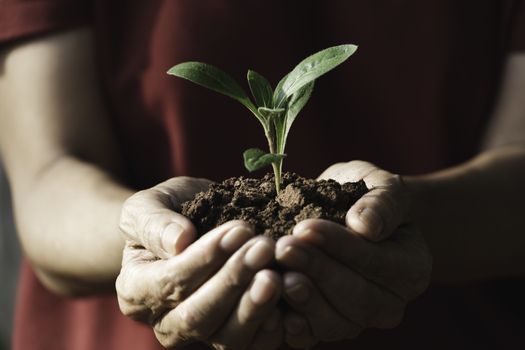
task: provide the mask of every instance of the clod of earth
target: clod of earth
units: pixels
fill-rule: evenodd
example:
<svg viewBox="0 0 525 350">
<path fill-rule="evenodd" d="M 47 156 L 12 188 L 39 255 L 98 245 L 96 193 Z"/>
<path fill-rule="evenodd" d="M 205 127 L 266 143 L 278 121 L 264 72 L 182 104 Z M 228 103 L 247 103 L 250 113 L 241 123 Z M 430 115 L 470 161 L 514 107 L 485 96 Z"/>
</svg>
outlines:
<svg viewBox="0 0 525 350">
<path fill-rule="evenodd" d="M 283 235 L 291 234 L 293 227 L 300 221 L 311 218 L 316 218 L 330 220 L 344 225 L 346 212 L 358 199 L 368 191 L 364 181 L 341 184 L 333 180 L 316 180 L 303 178 L 293 173 L 285 173 L 282 178 L 282 188 L 276 196 L 273 175 L 268 174 L 261 179 L 257 179 L 241 177 L 228 179 L 219 184 L 213 184 L 207 191 L 198 193 L 193 199 L 182 204 L 178 211 L 190 219 L 196 227 L 199 236 L 224 223 L 231 220 L 243 220 L 248 222 L 254 227 L 257 234 L 262 234 L 276 240 Z"/>
</svg>

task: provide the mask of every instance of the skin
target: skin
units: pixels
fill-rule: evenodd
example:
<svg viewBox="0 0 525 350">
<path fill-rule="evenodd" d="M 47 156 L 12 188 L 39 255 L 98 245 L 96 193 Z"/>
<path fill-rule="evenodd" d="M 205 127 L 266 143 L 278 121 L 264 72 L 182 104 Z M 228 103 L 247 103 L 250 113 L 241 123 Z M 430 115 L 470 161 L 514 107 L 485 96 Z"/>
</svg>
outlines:
<svg viewBox="0 0 525 350">
<path fill-rule="evenodd" d="M 76 295 L 110 288 L 119 269 L 122 256 L 123 240 L 118 231 L 118 222 L 123 201 L 133 193 L 116 179 L 119 169 L 118 155 L 108 123 L 107 116 L 97 85 L 91 37 L 87 30 L 82 30 L 20 43 L 0 51 L 0 146 L 2 161 L 10 182 L 18 231 L 25 254 L 30 259 L 43 283 L 50 289 L 60 294 Z"/>
<path fill-rule="evenodd" d="M 348 211 L 346 227 L 318 220 L 308 220 L 296 226 L 293 235 L 275 243 L 254 237 L 250 227 L 241 222 L 231 222 L 208 233 L 205 238 L 195 242 L 195 230 L 187 220 L 173 211 L 174 205 L 208 185 L 207 179 L 175 178 L 139 193 L 119 181 L 119 157 L 97 87 L 92 38 L 89 29 L 80 29 L 20 43 L 0 52 L 0 151 L 12 188 L 18 229 L 24 250 L 42 282 L 51 290 L 62 295 L 94 294 L 111 288 L 118 275 L 116 286 L 120 307 L 126 315 L 150 324 L 163 346 L 180 346 L 200 339 L 218 349 L 275 349 L 284 341 L 295 347 L 309 347 L 322 340 L 335 340 L 354 337 L 365 327 L 391 328 L 400 322 L 406 303 L 421 293 L 429 282 L 432 263 L 423 235 L 435 257 L 434 277 L 448 283 L 523 275 L 524 239 L 520 233 L 525 227 L 520 210 L 520 194 L 524 193 L 525 153 L 525 105 L 525 55 L 510 56 L 484 152 L 471 161 L 437 173 L 414 177 L 399 177 L 365 162 L 336 163 L 320 176 L 344 182 L 363 178 L 372 190 Z M 282 316 L 275 305 L 281 294 L 293 309 Z M 274 259 L 287 270 L 281 277 L 267 268 Z M 477 197 L 481 190 L 493 201 L 481 203 Z"/>
<path fill-rule="evenodd" d="M 525 238 L 521 233 L 525 228 L 522 203 L 525 190 L 525 86 L 525 54 L 515 54 L 508 59 L 498 102 L 484 145 L 485 150 L 473 159 L 458 166 L 422 176 L 400 176 L 389 173 L 369 163 L 358 161 L 336 164 L 328 168 L 319 178 L 334 179 L 342 183 L 363 179 L 371 191 L 360 199 L 347 213 L 346 227 L 316 220 L 308 220 L 296 225 L 292 237 L 285 237 L 276 244 L 276 260 L 291 271 L 284 274 L 284 296 L 295 310 L 284 316 L 287 344 L 297 348 L 308 348 L 319 342 L 356 337 L 361 329 L 368 327 L 390 328 L 399 324 L 406 303 L 418 295 L 426 288 L 432 265 L 420 232 L 422 232 L 435 258 L 432 277 L 437 282 L 455 285 L 486 280 L 525 276 Z"/>
<path fill-rule="evenodd" d="M 277 349 L 282 342 L 283 336 L 282 316 L 276 305 L 281 296 L 281 278 L 277 273 L 266 268 L 274 261 L 275 242 L 265 237 L 254 237 L 253 228 L 241 221 L 232 221 L 210 231 L 192 244 L 196 236 L 195 228 L 188 219 L 171 209 L 211 184 L 208 180 L 183 177 L 168 180 L 150 189 L 136 193 L 124 203 L 120 224 L 126 239 L 122 269 L 116 283 L 119 305 L 124 314 L 152 326 L 159 341 L 166 347 L 179 347 L 197 341 L 205 342 L 216 349 Z"/>
<path fill-rule="evenodd" d="M 30 260 L 41 282 L 51 291 L 64 296 L 88 295 L 114 290 L 116 276 L 121 273 L 116 285 L 120 305 L 125 314 L 151 324 L 160 342 L 168 347 L 199 340 L 209 343 L 216 349 L 260 348 L 267 349 L 277 348 L 282 342 L 283 332 L 281 317 L 275 306 L 281 294 L 281 279 L 266 267 L 274 257 L 274 242 L 262 239 L 251 239 L 254 233 L 244 224 L 235 222 L 209 233 L 208 238 L 181 253 L 194 239 L 195 231 L 188 220 L 172 211 L 174 203 L 207 187 L 210 182 L 202 179 L 174 178 L 151 189 L 137 192 L 124 186 L 119 179 L 119 158 L 107 120 L 107 115 L 98 92 L 91 30 L 79 29 L 21 43 L 0 52 L 2 67 L 0 78 L 0 148 L 3 162 L 11 184 L 18 230 L 25 254 Z M 223 239 L 233 229 L 235 235 L 221 245 Z M 175 282 L 168 276 L 178 276 Z M 214 314 L 211 324 L 209 314 Z"/>
<path fill-rule="evenodd" d="M 427 287 L 430 280 L 432 260 L 420 230 L 413 223 L 401 220 L 409 214 L 409 197 L 401 177 L 389 173 L 366 162 L 354 161 L 335 165 L 326 170 L 319 178 L 347 182 L 362 178 L 371 190 L 358 201 L 347 214 L 345 227 L 325 220 L 306 220 L 295 226 L 292 237 L 283 237 L 278 241 L 276 249 L 276 260 L 288 270 L 284 275 L 284 296 L 294 310 L 285 315 L 286 341 L 290 346 L 300 348 L 310 347 L 321 341 L 331 341 L 354 338 L 365 328 L 393 328 L 400 323 L 407 303 L 422 293 Z"/>
</svg>

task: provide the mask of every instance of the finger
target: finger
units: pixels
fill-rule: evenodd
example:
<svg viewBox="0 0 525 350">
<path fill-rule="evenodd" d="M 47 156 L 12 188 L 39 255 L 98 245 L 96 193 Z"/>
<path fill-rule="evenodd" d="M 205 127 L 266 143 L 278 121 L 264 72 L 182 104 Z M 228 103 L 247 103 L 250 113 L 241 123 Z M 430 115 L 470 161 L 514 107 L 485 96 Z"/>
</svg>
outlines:
<svg viewBox="0 0 525 350">
<path fill-rule="evenodd" d="M 196 231 L 191 221 L 182 215 L 175 212 L 166 205 L 169 205 L 169 199 L 161 197 L 160 192 L 150 190 L 146 190 L 137 193 L 128 199 L 125 203 L 122 210 L 120 221 L 120 228 L 126 238 L 132 241 L 137 245 L 143 246 L 161 258 L 167 258 L 175 255 L 179 253 L 195 240 L 196 236 Z"/>
<path fill-rule="evenodd" d="M 371 163 L 360 161 L 354 161 L 346 163 L 338 163 L 327 169 L 319 178 L 324 179 L 333 179 L 341 183 L 364 180 L 370 191 L 360 198 L 349 210 L 346 217 L 346 223 L 353 231 L 362 235 L 366 238 L 373 241 L 380 241 L 392 234 L 397 227 L 406 221 L 410 205 L 408 193 L 405 187 L 402 177 L 378 168 Z"/>
<path fill-rule="evenodd" d="M 346 227 L 328 220 L 316 219 L 308 219 L 298 223 L 293 230 L 292 235 L 303 241 L 322 249 L 328 255 L 344 264 L 357 270 L 369 273 L 366 269 L 374 258 L 374 255 L 377 243 L 370 242 L 364 239 L 359 235 L 353 232 Z M 383 248 L 382 255 L 387 254 Z"/>
<path fill-rule="evenodd" d="M 304 274 L 293 272 L 286 272 L 284 275 L 284 291 L 285 298 L 295 312 L 299 313 L 307 320 L 311 330 L 312 336 L 316 339 L 324 341 L 334 341 L 344 339 L 354 338 L 361 332 L 361 327 L 355 323 L 349 321 L 340 315 Z M 308 339 L 307 329 L 305 328 L 302 335 Z"/>
<path fill-rule="evenodd" d="M 283 342 L 284 338 L 284 332 L 282 314 L 279 309 L 274 309 L 270 315 L 262 324 L 255 335 L 250 346 L 247 348 L 250 350 L 267 350 L 278 349 Z"/>
<path fill-rule="evenodd" d="M 364 278 L 356 272 L 329 257 L 318 249 L 306 244 L 295 237 L 283 237 L 277 242 L 276 253 L 276 258 L 279 264 L 308 276 L 317 287 L 325 298 L 345 319 L 363 326 L 371 326 L 383 328 L 388 328 L 398 324 L 406 302 L 399 297 L 380 287 L 374 283 Z"/>
<path fill-rule="evenodd" d="M 300 315 L 292 311 L 288 311 L 284 317 L 285 337 L 285 341 L 290 347 L 300 349 L 309 349 L 319 342 L 313 335 L 309 327 L 308 323 L 306 319 Z"/>
<path fill-rule="evenodd" d="M 236 220 L 228 222 L 216 228 L 204 235 L 179 255 L 171 259 L 169 273 L 165 274 L 163 281 L 166 285 L 171 285 L 176 287 L 173 293 L 168 300 L 173 300 L 172 307 L 176 306 L 179 301 L 183 300 L 191 294 L 221 268 L 231 255 L 252 238 L 255 234 L 251 226 L 245 222 Z"/>
<path fill-rule="evenodd" d="M 131 240 L 137 244 L 143 246 L 161 258 L 166 258 L 178 254 L 196 239 L 196 231 L 192 222 L 182 215 L 173 211 L 183 201 L 189 199 L 197 192 L 206 188 L 210 184 L 208 180 L 181 177 L 168 180 L 150 189 L 138 192 L 125 202 L 122 211 L 120 221 L 120 228 L 126 238 Z"/>
<path fill-rule="evenodd" d="M 179 207 L 184 202 L 193 199 L 196 193 L 207 190 L 213 181 L 207 179 L 181 176 L 169 179 L 155 186 L 154 189 L 164 194 L 170 200 L 171 204 L 170 208 L 175 209 Z"/>
<path fill-rule="evenodd" d="M 117 282 L 117 289 L 119 293 L 119 300 L 124 313 L 131 317 L 144 319 L 144 313 L 151 309 L 151 315 L 156 315 L 168 308 L 172 308 L 177 305 L 195 290 L 215 272 L 221 268 L 229 256 L 251 238 L 254 234 L 250 226 L 241 221 L 233 221 L 222 225 L 208 233 L 181 254 L 168 260 L 157 260 L 153 254 L 147 250 L 130 247 L 128 241 L 123 257 L 123 266 Z"/>
<path fill-rule="evenodd" d="M 164 306 L 161 301 L 160 292 L 162 289 L 158 282 L 166 269 L 168 262 L 167 260 L 158 260 L 148 251 L 144 249 L 129 248 L 129 241 L 124 249 L 123 264 L 122 268 L 116 280 L 115 285 L 120 309 L 123 314 L 135 320 L 151 324 L 156 317 L 164 311 Z"/>
<path fill-rule="evenodd" d="M 188 339 L 199 340 L 207 340 L 225 322 L 249 284 L 256 272 L 268 265 L 273 260 L 274 252 L 274 244 L 271 239 L 264 237 L 258 237 L 251 240 L 239 249 L 226 263 L 219 271 L 183 302 L 160 319 L 154 327 L 156 335 L 164 346 L 183 345 Z"/>
<path fill-rule="evenodd" d="M 418 230 L 412 225 L 407 225 L 400 228 L 387 240 L 377 243 L 368 241 L 343 226 L 333 222 L 325 220 L 314 219 L 301 222 L 294 228 L 293 235 L 301 240 L 317 247 L 334 259 L 353 269 L 370 280 L 404 298 L 409 301 L 423 292 L 429 283 L 432 266 L 432 260 L 422 236 Z"/>
<path fill-rule="evenodd" d="M 409 198 L 401 176 L 392 174 L 380 169 L 376 169 L 363 179 L 370 190 L 357 201 L 349 210 L 346 216 L 346 223 L 349 228 L 362 235 L 366 238 L 373 241 L 380 241 L 391 235 L 397 227 L 406 222 L 408 216 L 409 206 Z"/>
<path fill-rule="evenodd" d="M 281 278 L 277 273 L 269 270 L 263 270 L 256 274 L 252 283 L 249 288 L 243 295 L 238 305 L 224 325 L 211 339 L 211 343 L 229 349 L 246 349 L 252 342 L 252 340 L 264 321 L 269 317 L 281 295 Z"/>
<path fill-rule="evenodd" d="M 340 183 L 354 182 L 358 182 L 366 177 L 373 171 L 378 168 L 376 166 L 368 162 L 357 160 L 347 162 L 342 162 L 334 164 L 325 170 L 317 179 L 322 180 L 332 179 Z"/>
</svg>

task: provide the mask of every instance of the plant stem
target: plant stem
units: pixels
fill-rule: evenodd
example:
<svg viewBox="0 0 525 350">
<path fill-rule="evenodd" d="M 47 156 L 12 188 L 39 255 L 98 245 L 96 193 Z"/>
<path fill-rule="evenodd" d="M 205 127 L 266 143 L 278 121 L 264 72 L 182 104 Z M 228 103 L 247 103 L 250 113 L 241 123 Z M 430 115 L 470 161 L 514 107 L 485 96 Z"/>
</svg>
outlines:
<svg viewBox="0 0 525 350">
<path fill-rule="evenodd" d="M 281 175 L 278 164 L 274 163 L 272 163 L 272 167 L 274 172 L 274 178 L 275 182 L 276 196 L 280 190 L 281 180 Z"/>
<path fill-rule="evenodd" d="M 269 149 L 271 154 L 276 154 L 275 136 L 275 132 L 273 123 L 272 122 L 266 133 L 266 137 L 268 141 Z M 277 195 L 280 190 L 281 180 L 281 167 L 280 165 L 276 163 L 272 163 L 272 166 L 274 174 L 275 185 L 276 195 Z"/>
</svg>

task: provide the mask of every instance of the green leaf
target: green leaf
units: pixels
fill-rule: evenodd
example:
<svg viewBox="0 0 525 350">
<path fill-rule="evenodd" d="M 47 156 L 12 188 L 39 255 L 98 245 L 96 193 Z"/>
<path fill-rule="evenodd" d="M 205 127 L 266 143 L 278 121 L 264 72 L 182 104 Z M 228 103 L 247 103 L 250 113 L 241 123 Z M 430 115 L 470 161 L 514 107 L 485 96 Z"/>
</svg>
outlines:
<svg viewBox="0 0 525 350">
<path fill-rule="evenodd" d="M 276 109 L 277 108 L 283 107 L 283 102 L 286 102 L 286 97 L 282 88 L 284 83 L 290 74 L 288 73 L 281 79 L 277 85 L 275 91 L 274 89 L 273 101 L 273 105 Z"/>
<path fill-rule="evenodd" d="M 357 50 L 357 46 L 353 45 L 340 45 L 323 50 L 312 55 L 302 61 L 292 70 L 280 85 L 280 89 L 276 89 L 274 96 L 278 97 L 274 102 L 276 107 L 281 107 L 285 99 L 290 97 L 304 86 L 330 71 L 348 59 Z"/>
<path fill-rule="evenodd" d="M 260 107 L 256 110 L 266 119 L 264 120 L 270 121 L 271 119 L 278 118 L 282 116 L 283 116 L 286 111 L 286 109 L 282 108 L 278 108 L 276 109 L 272 108 Z"/>
<path fill-rule="evenodd" d="M 238 101 L 251 111 L 259 121 L 265 130 L 266 131 L 267 127 L 266 123 L 258 113 L 256 108 L 251 101 L 243 89 L 231 76 L 219 69 L 209 64 L 198 62 L 185 62 L 177 65 L 168 70 L 168 74 L 183 78 L 192 82 L 228 96 Z"/>
<path fill-rule="evenodd" d="M 247 76 L 248 83 L 253 96 L 258 107 L 268 107 L 268 108 L 272 106 L 273 92 L 272 88 L 269 82 L 261 75 L 253 70 L 249 70 Z"/>
<path fill-rule="evenodd" d="M 268 140 L 273 146 L 275 148 L 270 147 L 270 152 L 276 151 L 276 153 L 284 153 L 282 152 L 277 152 L 279 141 L 276 135 L 280 135 L 282 133 L 282 129 L 278 128 L 279 125 L 283 125 L 286 114 L 286 109 L 282 108 L 278 109 L 259 107 L 258 111 L 265 121 L 268 129 L 265 129 L 266 136 Z"/>
<path fill-rule="evenodd" d="M 286 114 L 285 118 L 282 118 L 283 122 L 281 123 L 284 125 L 276 125 L 275 127 L 277 131 L 277 153 L 284 153 L 287 138 L 291 127 L 296 118 L 301 111 L 304 107 L 310 98 L 314 88 L 315 81 L 312 81 L 304 86 L 291 96 L 287 103 Z M 280 119 L 275 119 L 277 123 Z"/>
<path fill-rule="evenodd" d="M 184 62 L 173 67 L 167 72 L 168 74 L 180 77 L 188 80 L 192 82 L 228 96 L 246 105 L 248 101 L 251 104 L 248 97 L 242 88 L 231 76 L 219 69 L 211 65 L 199 62 Z"/>
<path fill-rule="evenodd" d="M 255 171 L 261 168 L 268 166 L 281 160 L 286 156 L 283 154 L 277 154 L 267 153 L 262 150 L 256 148 L 252 148 L 245 151 L 243 155 L 244 159 L 244 163 L 247 170 L 251 172 Z"/>
</svg>

